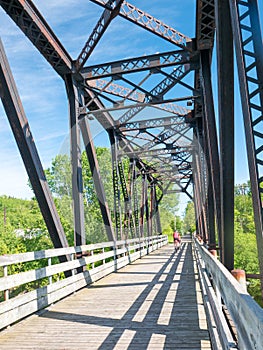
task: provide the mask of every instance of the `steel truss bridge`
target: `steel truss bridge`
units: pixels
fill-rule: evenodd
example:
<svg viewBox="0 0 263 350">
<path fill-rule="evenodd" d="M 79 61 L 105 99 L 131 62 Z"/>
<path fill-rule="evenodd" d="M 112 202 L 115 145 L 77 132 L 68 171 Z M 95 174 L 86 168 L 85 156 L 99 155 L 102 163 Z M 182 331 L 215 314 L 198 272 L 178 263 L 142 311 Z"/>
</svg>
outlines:
<svg viewBox="0 0 263 350">
<path fill-rule="evenodd" d="M 242 108 L 256 232 L 261 284 L 263 290 L 263 224 L 262 207 L 263 97 L 263 49 L 258 4 L 256 0 L 196 0 L 195 37 L 190 37 L 124 0 L 90 0 L 97 5 L 98 19 L 77 57 L 72 58 L 34 3 L 29 0 L 0 0 L 0 5 L 51 66 L 64 82 L 69 106 L 69 112 L 75 247 L 86 245 L 81 157 L 81 142 L 83 142 L 93 177 L 95 190 L 100 203 L 100 209 L 109 242 L 150 237 L 161 234 L 159 205 L 164 195 L 171 192 L 184 193 L 194 202 L 197 233 L 207 247 L 218 251 L 222 263 L 229 270 L 233 270 L 234 264 L 234 70 L 238 72 L 240 97 Z M 0 47 L 0 94 L 5 111 L 51 238 L 55 248 L 68 249 L 68 243 L 48 185 L 40 159 L 2 43 Z M 125 51 L 121 60 L 89 65 L 94 50 L 111 26 L 120 16 L 128 29 L 139 26 L 143 36 L 145 31 L 159 42 L 168 42 L 172 50 L 163 52 L 161 44 L 156 47 L 157 53 L 150 52 L 142 56 L 127 58 Z M 114 221 L 111 216 L 99 167 L 90 124 L 95 119 L 107 133 L 111 148 L 114 201 Z M 218 96 L 213 93 L 212 70 L 215 55 Z M 61 263 L 70 261 L 70 255 L 58 255 Z M 214 105 L 218 106 L 218 123 L 217 118 Z M 177 10 L 175 4 L 171 11 Z"/>
</svg>

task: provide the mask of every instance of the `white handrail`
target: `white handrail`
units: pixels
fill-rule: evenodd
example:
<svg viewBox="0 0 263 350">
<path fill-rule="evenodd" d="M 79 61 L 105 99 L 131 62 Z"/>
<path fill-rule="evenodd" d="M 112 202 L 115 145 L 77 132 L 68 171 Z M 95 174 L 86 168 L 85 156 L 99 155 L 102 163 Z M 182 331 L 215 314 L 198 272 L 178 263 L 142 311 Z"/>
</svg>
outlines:
<svg viewBox="0 0 263 350">
<path fill-rule="evenodd" d="M 63 248 L 9 255 L 0 256 L 0 266 L 3 270 L 3 277 L 0 278 L 0 291 L 6 299 L 0 303 L 0 329 L 5 327 L 55 302 L 118 269 L 155 250 L 168 243 L 168 237 L 159 235 L 145 238 L 93 244 L 76 247 Z M 24 262 L 41 261 L 46 265 L 35 269 L 11 274 L 12 265 L 16 265 L 23 266 Z M 42 281 L 46 282 L 38 288 L 29 292 L 24 292 L 13 298 L 11 292 L 27 283 Z M 52 264 L 52 258 L 60 256 L 68 256 L 69 260 L 65 262 Z M 59 280 L 58 277 L 71 270 L 71 276 Z"/>
<path fill-rule="evenodd" d="M 195 239 L 195 247 L 198 252 L 197 256 L 200 261 L 201 270 L 206 279 L 211 281 L 213 289 L 217 291 L 218 297 L 222 298 L 224 304 L 228 310 L 237 332 L 237 344 L 239 349 L 249 349 L 258 350 L 262 349 L 263 339 L 263 310 L 253 299 L 247 292 L 243 286 L 237 282 L 237 281 L 221 262 L 214 257 L 208 250 Z M 217 306 L 219 312 L 223 311 L 217 297 L 214 301 L 214 306 Z M 206 283 L 206 292 L 209 293 L 209 285 Z M 219 329 L 221 325 L 217 324 Z"/>
</svg>

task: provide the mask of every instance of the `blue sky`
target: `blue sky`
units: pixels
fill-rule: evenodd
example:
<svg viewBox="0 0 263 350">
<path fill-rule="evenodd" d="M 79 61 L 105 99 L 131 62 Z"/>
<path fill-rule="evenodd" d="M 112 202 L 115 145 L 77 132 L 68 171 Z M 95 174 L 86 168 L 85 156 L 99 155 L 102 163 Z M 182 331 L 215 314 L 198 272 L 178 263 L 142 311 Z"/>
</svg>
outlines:
<svg viewBox="0 0 263 350">
<path fill-rule="evenodd" d="M 68 118 L 67 101 L 64 84 L 62 80 L 24 35 L 0 7 L 0 33 L 24 107 L 44 168 L 49 167 L 53 158 L 59 153 L 68 152 Z M 61 2 L 50 0 L 35 0 L 34 2 L 72 58 L 75 60 L 104 9 L 88 1 L 65 0 Z M 131 57 L 175 49 L 172 45 L 163 41 L 132 24 L 121 18 L 117 17 L 112 23 L 88 62 L 89 65 L 118 59 L 125 57 Z M 4 194 L 24 198 L 29 198 L 33 195 L 27 184 L 27 176 L 4 111 L 0 103 L 0 137 L 1 141 L 0 162 L 1 166 L 0 177 L 0 195 Z M 131 3 L 166 23 L 175 29 L 190 37 L 194 37 L 195 25 L 195 0 L 176 1 L 172 0 L 161 1 L 162 8 L 159 0 L 147 0 L 143 1 L 131 1 Z M 236 104 L 236 183 L 245 182 L 248 178 L 246 163 L 243 129 L 239 104 Z M 92 128 L 94 136 L 103 134 L 99 126 L 93 121 Z"/>
</svg>

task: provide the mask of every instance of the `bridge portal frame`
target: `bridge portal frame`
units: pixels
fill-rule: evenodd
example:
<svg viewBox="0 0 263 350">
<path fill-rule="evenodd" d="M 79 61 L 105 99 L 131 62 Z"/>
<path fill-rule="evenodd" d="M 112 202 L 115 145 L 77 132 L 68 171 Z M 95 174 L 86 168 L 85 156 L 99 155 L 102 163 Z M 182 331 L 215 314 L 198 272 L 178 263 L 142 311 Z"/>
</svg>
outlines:
<svg viewBox="0 0 263 350">
<path fill-rule="evenodd" d="M 202 175 L 193 174 L 195 206 L 199 232 L 213 247 L 217 241 L 222 260 L 229 270 L 233 267 L 234 242 L 234 182 L 233 132 L 234 128 L 233 107 L 233 40 L 235 45 L 240 82 L 241 99 L 243 110 L 254 211 L 262 286 L 263 286 L 263 216 L 261 204 L 261 187 L 263 180 L 261 172 L 262 161 L 260 157 L 263 147 L 259 143 L 263 138 L 259 129 L 262 122 L 263 106 L 262 78 L 263 74 L 262 56 L 263 51 L 257 0 L 201 0 L 197 2 L 196 39 L 191 39 L 164 24 L 154 29 L 150 24 L 158 22 L 155 18 L 123 1 L 111 2 L 91 0 L 104 8 L 103 13 L 76 61 L 72 60 L 32 1 L 12 0 L 0 0 L 0 4 L 66 83 L 70 108 L 71 136 L 73 175 L 73 192 L 75 216 L 75 242 L 84 242 L 85 238 L 83 207 L 81 166 L 79 150 L 79 117 L 93 113 L 96 118 L 107 131 L 118 129 L 109 109 L 105 107 L 100 98 L 106 98 L 105 93 L 120 97 L 125 101 L 130 99 L 139 103 L 128 110 L 117 122 L 123 124 L 128 122 L 147 106 L 157 104 L 162 109 L 170 108 L 178 114 L 178 109 L 170 104 L 177 99 L 165 99 L 165 94 L 178 84 L 191 89 L 194 108 L 191 122 L 196 136 L 199 141 L 199 145 L 192 162 Z M 168 74 L 163 70 L 164 64 L 154 62 L 154 67 L 148 66 L 163 75 L 164 79 L 148 91 L 141 87 L 143 80 L 137 84 L 119 75 L 123 83 L 132 85 L 132 89 L 123 89 L 123 86 L 111 83 L 91 84 L 85 78 L 85 63 L 110 23 L 118 15 L 182 48 L 182 64 L 177 62 L 173 73 Z M 162 193 L 163 187 L 152 174 L 154 170 L 149 168 L 135 153 L 131 143 L 118 133 L 120 147 L 135 161 L 138 172 L 147 179 L 146 187 L 154 183 Z M 219 143 L 217 137 L 211 80 L 211 60 L 214 43 L 215 28 L 217 28 L 217 59 L 219 83 L 218 87 L 219 123 Z M 113 237 L 109 213 L 101 207 L 104 222 L 109 224 L 108 237 Z M 182 79 L 191 71 L 195 71 L 195 80 L 193 88 Z M 150 232 L 148 199 L 146 200 L 141 221 L 147 216 L 148 232 Z M 56 239 L 65 246 L 64 234 L 59 238 L 60 228 L 57 228 Z M 103 192 L 103 185 L 99 178 L 97 192 Z M 48 219 L 56 220 L 56 213 L 48 213 Z M 83 133 L 88 132 L 88 124 L 82 123 Z M 253 65 L 246 62 L 247 55 L 254 59 Z M 209 233 L 209 229 L 214 227 L 216 221 L 216 233 Z M 181 190 L 187 193 L 188 181 L 185 186 L 181 186 Z M 188 110 L 181 110 L 181 115 L 189 115 Z M 207 201 L 206 194 L 212 192 L 213 196 Z M 52 200 L 48 204 L 48 211 L 52 211 Z M 44 196 L 44 202 L 48 202 L 48 191 Z M 44 212 L 44 204 L 39 200 L 40 208 Z M 256 76 L 249 75 L 255 67 Z M 36 194 L 40 187 L 33 186 Z M 147 198 L 148 192 L 144 191 L 143 197 Z M 161 33 L 160 28 L 170 29 Z M 125 191 L 125 184 L 121 182 L 121 187 Z M 37 181 L 41 179 L 41 175 L 37 174 Z M 248 18 L 251 26 L 245 24 Z M 151 72 L 143 79 L 149 79 Z M 247 47 L 251 42 L 253 49 Z M 148 70 L 143 66 L 140 71 Z M 185 58 L 190 61 L 185 65 Z M 154 58 L 150 54 L 149 61 Z M 209 167 L 204 166 L 208 161 Z M 128 188 L 135 188 L 133 184 Z M 256 96 L 258 103 L 254 102 Z"/>
</svg>

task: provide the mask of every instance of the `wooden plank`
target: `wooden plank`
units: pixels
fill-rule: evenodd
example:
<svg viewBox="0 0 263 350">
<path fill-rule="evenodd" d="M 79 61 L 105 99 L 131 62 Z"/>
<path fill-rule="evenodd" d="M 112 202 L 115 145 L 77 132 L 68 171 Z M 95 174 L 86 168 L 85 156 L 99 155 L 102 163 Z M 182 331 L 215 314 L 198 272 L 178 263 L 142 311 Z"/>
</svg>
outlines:
<svg viewBox="0 0 263 350">
<path fill-rule="evenodd" d="M 22 296 L 19 296 L 1 303 L 0 320 L 0 329 L 45 307 L 53 303 L 83 287 L 132 262 L 141 257 L 145 252 L 137 252 L 127 255 L 130 251 L 126 249 L 118 249 L 103 253 L 96 254 L 92 256 L 75 260 L 68 262 L 45 267 L 40 269 L 25 272 L 1 278 L 0 281 L 0 290 L 4 290 L 46 277 L 68 270 L 73 270 L 81 266 L 94 262 L 102 261 L 119 253 L 125 253 L 124 256 L 87 271 L 83 275 L 79 274 L 66 279 L 38 289 Z M 108 246 L 108 244 L 101 243 L 99 244 L 84 246 L 73 248 L 58 249 L 62 255 L 71 252 L 81 252 L 85 248 L 98 248 Z M 40 257 L 53 255 L 56 250 L 51 250 L 38 252 L 37 256 Z M 32 257 L 32 252 L 26 255 L 22 254 L 22 259 L 27 259 Z M 161 238 L 163 244 L 167 240 Z M 17 254 L 14 258 L 12 261 L 17 260 Z M 121 247 L 123 242 L 116 242 L 121 243 Z"/>
<path fill-rule="evenodd" d="M 50 276 L 69 270 L 72 270 L 82 266 L 86 265 L 85 259 L 79 259 L 75 260 L 50 266 L 48 266 L 34 270 L 32 270 L 12 275 L 0 278 L 0 291 L 10 289 L 20 285 L 41 279 Z"/>
<path fill-rule="evenodd" d="M 131 350 L 146 349 L 211 349 L 210 340 L 206 322 L 206 318 L 198 278 L 198 274 L 193 261 L 190 242 L 184 242 L 180 253 L 175 253 L 172 246 L 166 246 L 97 281 L 55 304 L 37 315 L 33 315 L 1 332 L 0 337 L 0 349 L 50 349 L 55 350 L 79 348 L 98 349 L 127 349 Z M 91 271 L 95 275 L 82 276 L 85 280 L 99 278 L 103 271 L 104 264 Z M 116 262 L 112 261 L 108 266 L 108 272 L 116 269 Z M 125 256 L 117 263 L 118 268 L 129 258 Z M 140 252 L 136 252 L 131 255 L 131 259 L 140 256 Z"/>
<path fill-rule="evenodd" d="M 207 270 L 212 276 L 214 285 L 216 285 L 233 320 L 238 334 L 238 343 L 241 349 L 261 349 L 263 342 L 263 310 L 253 299 L 241 285 L 236 280 L 226 268 L 217 260 L 203 247 L 196 241 L 196 245 L 205 264 Z"/>
<path fill-rule="evenodd" d="M 105 248 L 112 248 L 120 246 L 124 246 L 127 244 L 134 244 L 140 241 L 142 245 L 146 240 L 145 238 L 141 239 L 135 238 L 137 239 L 133 239 L 125 241 L 117 241 L 114 245 L 114 242 L 104 242 L 95 244 L 85 245 L 77 247 L 73 247 L 52 249 L 41 251 L 23 253 L 8 255 L 4 255 L 0 256 L 0 266 L 6 266 L 26 262 L 48 258 L 55 257 L 77 253 L 91 251 L 98 249 Z M 149 241 L 157 241 L 161 244 L 167 244 L 167 236 L 153 236 Z"/>
<path fill-rule="evenodd" d="M 225 318 L 223 314 L 221 302 L 215 292 L 208 277 L 206 272 L 205 267 L 203 267 L 199 258 L 198 252 L 196 252 L 197 259 L 197 263 L 200 276 L 200 281 L 202 286 L 202 290 L 204 298 L 204 302 L 206 303 L 207 316 L 209 320 L 209 327 L 212 346 L 213 350 L 232 349 L 236 349 L 237 345 L 233 338 L 228 325 Z"/>
</svg>

